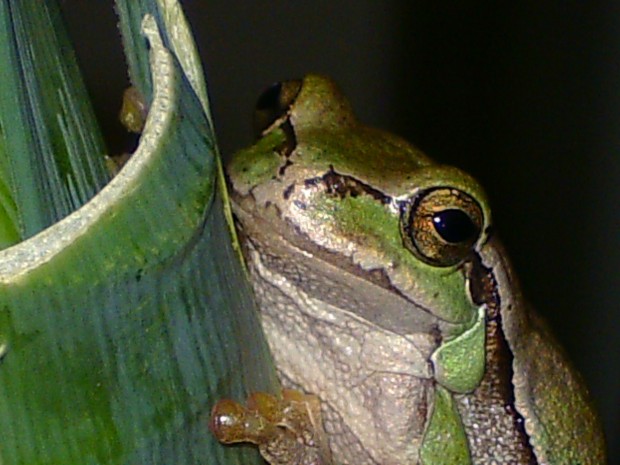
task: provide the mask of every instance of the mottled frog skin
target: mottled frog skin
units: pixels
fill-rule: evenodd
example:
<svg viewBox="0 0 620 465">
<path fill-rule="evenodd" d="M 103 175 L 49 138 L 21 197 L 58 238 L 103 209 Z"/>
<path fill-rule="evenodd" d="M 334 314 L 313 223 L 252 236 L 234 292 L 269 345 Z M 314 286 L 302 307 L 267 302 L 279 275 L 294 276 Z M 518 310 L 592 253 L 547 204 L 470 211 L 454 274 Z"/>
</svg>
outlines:
<svg viewBox="0 0 620 465">
<path fill-rule="evenodd" d="M 460 464 L 493 465 L 521 464 L 581 465 L 606 463 L 601 429 L 582 382 L 547 329 L 524 300 L 508 260 L 492 229 L 487 197 L 477 182 L 459 169 L 438 164 L 399 137 L 360 124 L 332 81 L 319 76 L 308 76 L 302 80 L 283 82 L 266 91 L 256 106 L 257 143 L 235 155 L 227 169 L 233 209 L 245 257 L 261 312 L 262 323 L 283 385 L 319 397 L 323 425 L 335 464 L 432 465 Z"/>
</svg>

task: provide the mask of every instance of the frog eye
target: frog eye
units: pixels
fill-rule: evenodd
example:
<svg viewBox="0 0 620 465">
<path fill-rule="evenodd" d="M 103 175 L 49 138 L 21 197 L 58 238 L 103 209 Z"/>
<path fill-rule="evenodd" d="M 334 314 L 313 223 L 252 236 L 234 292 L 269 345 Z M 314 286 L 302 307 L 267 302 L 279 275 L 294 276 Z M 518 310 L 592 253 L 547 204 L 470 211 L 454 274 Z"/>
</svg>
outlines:
<svg viewBox="0 0 620 465">
<path fill-rule="evenodd" d="M 268 129 L 281 118 L 286 115 L 289 109 L 295 100 L 301 89 L 302 80 L 290 80 L 276 83 L 264 91 L 257 100 L 254 113 L 254 128 L 255 134 L 258 138 Z"/>
<path fill-rule="evenodd" d="M 450 188 L 436 188 L 424 192 L 417 197 L 408 211 L 404 211 L 401 221 L 405 245 L 417 256 L 429 264 L 443 267 L 455 265 L 464 260 L 480 237 L 483 226 L 483 213 L 478 203 L 469 195 L 459 190 Z"/>
</svg>

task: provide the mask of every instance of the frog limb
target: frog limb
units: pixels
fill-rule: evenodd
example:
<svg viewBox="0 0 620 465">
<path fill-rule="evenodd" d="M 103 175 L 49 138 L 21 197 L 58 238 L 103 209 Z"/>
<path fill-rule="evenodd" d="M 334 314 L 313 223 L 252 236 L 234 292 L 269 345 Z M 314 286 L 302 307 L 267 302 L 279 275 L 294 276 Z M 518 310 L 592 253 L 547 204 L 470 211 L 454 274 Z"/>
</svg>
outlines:
<svg viewBox="0 0 620 465">
<path fill-rule="evenodd" d="M 148 112 L 148 107 L 143 97 L 136 87 L 131 86 L 124 90 L 121 109 L 119 115 L 119 120 L 128 131 L 138 134 L 142 133 Z"/>
<path fill-rule="evenodd" d="M 257 445 L 262 456 L 271 465 L 328 465 L 332 463 L 325 433 L 322 427 L 319 398 L 291 390 L 283 390 L 281 398 L 265 393 L 254 393 L 248 397 L 245 407 L 237 402 L 227 399 L 219 400 L 212 409 L 210 429 L 219 441 L 226 444 L 249 442 Z"/>
<path fill-rule="evenodd" d="M 464 393 L 473 391 L 478 385 L 484 374 L 485 364 L 485 305 L 479 307 L 477 318 L 472 327 L 457 337 L 442 344 L 431 356 L 435 371 L 435 380 L 451 391 L 457 393 Z"/>
<path fill-rule="evenodd" d="M 433 411 L 420 451 L 420 457 L 422 465 L 472 465 L 467 439 L 459 413 L 454 404 L 451 393 L 438 384 L 436 387 Z"/>
<path fill-rule="evenodd" d="M 148 113 L 148 106 L 144 98 L 136 87 L 130 86 L 123 92 L 122 105 L 119 114 L 119 119 L 122 125 L 130 132 L 136 134 L 141 134 L 145 124 Z M 119 155 L 114 155 L 106 156 L 105 162 L 109 173 L 114 177 L 129 159 L 132 154 L 128 152 L 124 152 Z"/>
</svg>

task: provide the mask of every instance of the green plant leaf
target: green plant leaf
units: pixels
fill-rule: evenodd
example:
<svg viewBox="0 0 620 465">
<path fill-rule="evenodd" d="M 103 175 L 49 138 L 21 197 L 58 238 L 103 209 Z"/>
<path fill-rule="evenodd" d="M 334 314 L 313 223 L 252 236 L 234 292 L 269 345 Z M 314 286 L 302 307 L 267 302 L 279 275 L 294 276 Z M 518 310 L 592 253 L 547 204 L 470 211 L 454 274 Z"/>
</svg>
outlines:
<svg viewBox="0 0 620 465">
<path fill-rule="evenodd" d="M 141 2 L 130 0 L 117 3 L 123 34 L 134 38 L 136 63 L 129 52 L 130 69 L 139 70 L 150 62 L 150 77 L 133 70 L 132 77 L 141 82 L 151 109 L 137 150 L 118 175 L 87 204 L 40 233 L 0 253 L 0 461 L 1 465 L 146 464 L 242 464 L 262 463 L 254 448 L 220 446 L 208 432 L 207 424 L 212 404 L 221 397 L 244 398 L 250 390 L 276 390 L 274 372 L 245 275 L 232 245 L 218 177 L 215 142 L 204 99 L 196 89 L 196 77 L 186 77 L 187 61 L 171 51 L 193 47 L 189 33 L 171 36 L 166 30 L 187 27 L 185 22 L 166 15 L 176 2 Z M 137 31 L 146 11 L 153 15 L 143 21 L 149 44 Z"/>
<path fill-rule="evenodd" d="M 64 217 L 90 199 L 108 180 L 103 161 L 105 149 L 55 2 L 26 2 L 7 0 L 0 3 L 0 132 L 0 249 L 26 238 L 30 237 Z"/>
</svg>

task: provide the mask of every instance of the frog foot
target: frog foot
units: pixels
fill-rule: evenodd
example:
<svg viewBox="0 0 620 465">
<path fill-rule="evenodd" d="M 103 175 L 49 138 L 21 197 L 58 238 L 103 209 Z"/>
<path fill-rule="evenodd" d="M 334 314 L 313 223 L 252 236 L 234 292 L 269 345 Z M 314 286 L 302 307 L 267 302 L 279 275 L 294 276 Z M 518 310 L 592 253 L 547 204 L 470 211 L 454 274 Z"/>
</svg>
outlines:
<svg viewBox="0 0 620 465">
<path fill-rule="evenodd" d="M 131 86 L 126 88 L 123 94 L 122 105 L 119 115 L 119 119 L 122 125 L 130 132 L 140 134 L 143 130 L 148 112 L 148 107 L 145 100 L 136 87 Z"/>
<path fill-rule="evenodd" d="M 119 115 L 119 119 L 121 123 L 130 133 L 139 134 L 143 131 L 148 112 L 148 107 L 144 98 L 136 88 L 132 86 L 124 90 L 122 101 L 122 106 Z M 112 177 L 116 176 L 120 170 L 133 154 L 129 152 L 125 152 L 119 155 L 107 155 L 105 161 L 107 170 Z M 137 144 L 135 136 L 130 139 Z"/>
<path fill-rule="evenodd" d="M 219 441 L 226 444 L 246 442 L 256 444 L 263 458 L 271 465 L 328 465 L 332 463 L 320 416 L 320 403 L 317 397 L 292 390 L 283 390 L 281 398 L 263 392 L 254 393 L 248 397 L 245 407 L 237 402 L 227 399 L 218 401 L 213 408 L 211 415 L 210 429 Z"/>
</svg>

